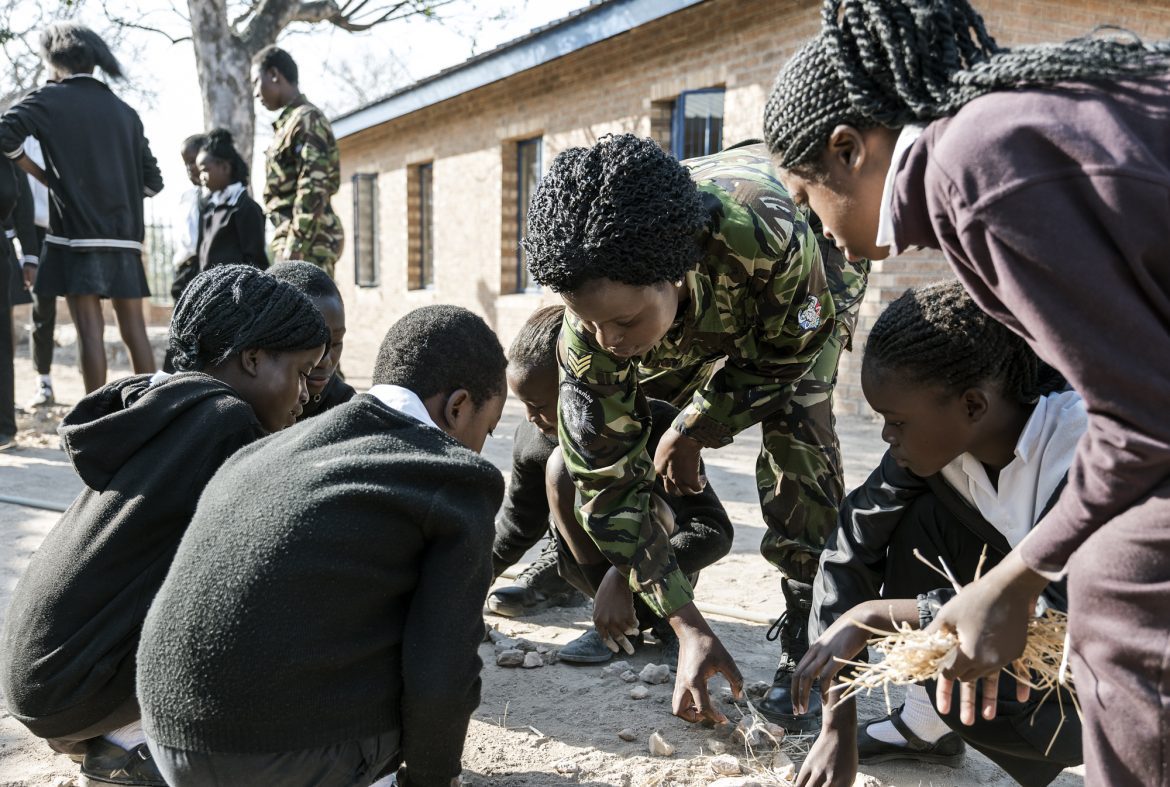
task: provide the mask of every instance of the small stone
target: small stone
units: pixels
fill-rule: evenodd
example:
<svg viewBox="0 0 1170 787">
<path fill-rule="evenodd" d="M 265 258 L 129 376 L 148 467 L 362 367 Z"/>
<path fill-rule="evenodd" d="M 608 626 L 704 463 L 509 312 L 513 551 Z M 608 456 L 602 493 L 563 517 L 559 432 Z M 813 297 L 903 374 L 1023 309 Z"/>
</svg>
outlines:
<svg viewBox="0 0 1170 787">
<path fill-rule="evenodd" d="M 859 773 L 855 779 L 853 787 L 882 787 L 882 782 L 873 776 Z"/>
<path fill-rule="evenodd" d="M 721 754 L 711 758 L 710 763 L 712 770 L 716 773 L 723 776 L 733 776 L 741 774 L 742 770 L 738 760 L 734 755 L 728 754 Z"/>
<path fill-rule="evenodd" d="M 749 777 L 744 777 L 724 777 L 710 783 L 707 787 L 767 787 L 764 783 Z"/>
<path fill-rule="evenodd" d="M 630 690 L 629 694 L 632 699 L 641 700 L 649 696 L 649 690 L 644 686 L 639 685 Z"/>
<path fill-rule="evenodd" d="M 630 664 L 626 661 L 625 660 L 612 662 L 602 669 L 602 672 L 606 674 L 617 674 L 619 675 L 630 670 Z"/>
<path fill-rule="evenodd" d="M 638 675 L 631 670 L 627 670 L 619 676 L 621 680 L 627 683 L 635 683 L 639 680 Z"/>
<path fill-rule="evenodd" d="M 497 653 L 509 650 L 519 650 L 519 642 L 514 639 L 504 637 L 499 639 L 493 639 L 493 646 Z"/>
<path fill-rule="evenodd" d="M 642 681 L 652 684 L 662 684 L 670 681 L 671 674 L 668 665 L 662 665 L 648 664 L 643 669 L 639 676 Z"/>
<path fill-rule="evenodd" d="M 522 650 L 514 649 L 508 649 L 497 654 L 496 662 L 498 666 L 505 667 L 519 667 L 525 662 L 525 655 Z"/>
<path fill-rule="evenodd" d="M 715 738 L 707 738 L 707 748 L 711 750 L 714 754 L 718 755 L 726 753 L 728 750 L 728 746 L 726 742 Z"/>
<path fill-rule="evenodd" d="M 675 751 L 675 747 L 662 738 L 659 732 L 655 731 L 649 738 L 649 751 L 653 756 L 669 757 L 673 755 Z"/>
<path fill-rule="evenodd" d="M 772 738 L 774 742 L 778 744 L 783 741 L 786 735 L 786 731 L 782 726 L 769 722 L 764 725 L 764 731 Z"/>
<path fill-rule="evenodd" d="M 754 681 L 744 685 L 744 691 L 747 696 L 754 699 L 761 698 L 767 694 L 773 685 L 765 681 Z"/>
<path fill-rule="evenodd" d="M 771 765 L 772 770 L 782 772 L 790 768 L 795 772 L 795 764 L 787 754 L 782 751 L 776 751 L 773 755 Z"/>
<path fill-rule="evenodd" d="M 523 639 L 517 639 L 517 648 L 526 653 L 537 651 L 537 645 L 529 640 Z"/>
<path fill-rule="evenodd" d="M 550 653 L 552 649 L 548 645 L 542 644 L 538 644 L 536 648 L 536 652 L 542 654 L 542 655 Z"/>
<path fill-rule="evenodd" d="M 524 655 L 522 664 L 523 668 L 528 669 L 543 667 L 544 663 L 540 654 L 535 652 L 529 652 Z"/>
<path fill-rule="evenodd" d="M 579 769 L 576 763 L 571 760 L 563 760 L 555 764 L 554 769 L 559 773 L 565 775 L 572 775 L 577 773 Z"/>
<path fill-rule="evenodd" d="M 637 739 L 637 733 L 633 729 L 628 728 L 621 730 L 618 734 L 619 738 L 625 741 L 633 741 Z"/>
</svg>

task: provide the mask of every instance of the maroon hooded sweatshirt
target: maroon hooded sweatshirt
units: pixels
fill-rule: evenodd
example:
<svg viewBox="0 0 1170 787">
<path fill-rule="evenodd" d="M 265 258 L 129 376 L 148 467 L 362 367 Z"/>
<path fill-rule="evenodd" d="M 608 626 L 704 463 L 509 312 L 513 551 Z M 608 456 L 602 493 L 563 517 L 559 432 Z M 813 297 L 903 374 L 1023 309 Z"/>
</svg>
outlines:
<svg viewBox="0 0 1170 787">
<path fill-rule="evenodd" d="M 913 247 L 940 248 L 979 307 L 1021 335 L 1039 356 L 1060 370 L 1085 400 L 1090 419 L 1059 502 L 1019 548 L 1026 564 L 1054 579 L 1086 538 L 1114 517 L 1148 497 L 1170 477 L 1170 78 L 1122 83 L 1078 84 L 992 93 L 969 102 L 953 117 L 933 122 L 907 153 L 897 173 L 892 215 L 895 231 L 894 253 Z M 1170 500 L 1163 499 L 1149 510 L 1151 528 L 1170 526 Z"/>
</svg>

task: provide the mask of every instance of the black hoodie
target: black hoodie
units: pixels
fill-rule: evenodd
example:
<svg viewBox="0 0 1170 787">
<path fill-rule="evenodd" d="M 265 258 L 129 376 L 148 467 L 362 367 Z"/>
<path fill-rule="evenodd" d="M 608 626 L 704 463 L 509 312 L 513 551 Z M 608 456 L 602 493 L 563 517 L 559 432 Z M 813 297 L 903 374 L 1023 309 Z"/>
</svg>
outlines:
<svg viewBox="0 0 1170 787">
<path fill-rule="evenodd" d="M 149 374 L 116 381 L 86 396 L 65 418 L 59 431 L 75 469 L 86 486 L 36 552 L 15 590 L 4 629 L 0 681 L 11 714 L 40 737 L 66 737 L 102 720 L 134 693 L 136 648 L 145 614 L 165 576 L 205 484 L 229 456 L 265 434 L 251 406 L 230 387 L 203 373 L 181 373 L 151 387 Z"/>
</svg>

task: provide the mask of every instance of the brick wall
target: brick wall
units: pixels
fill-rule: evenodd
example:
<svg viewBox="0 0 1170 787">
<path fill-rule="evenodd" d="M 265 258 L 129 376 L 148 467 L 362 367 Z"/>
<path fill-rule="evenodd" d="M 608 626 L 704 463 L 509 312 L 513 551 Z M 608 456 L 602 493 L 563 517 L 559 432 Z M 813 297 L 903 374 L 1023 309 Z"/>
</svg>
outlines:
<svg viewBox="0 0 1170 787">
<path fill-rule="evenodd" d="M 346 226 L 351 226 L 350 178 L 354 172 L 379 172 L 379 288 L 354 288 L 352 256 L 344 254 L 336 270 L 349 312 L 345 370 L 360 383 L 367 377 L 386 326 L 408 310 L 427 303 L 457 303 L 479 312 L 496 328 L 505 346 L 532 310 L 558 300 L 552 293 L 516 293 L 516 141 L 542 135 L 544 168 L 566 147 L 591 144 L 604 133 L 626 131 L 649 136 L 669 148 L 671 104 L 681 91 L 720 86 L 725 88 L 724 144 L 761 135 L 762 109 L 775 72 L 803 41 L 818 32 L 820 4 L 817 0 L 710 0 L 572 54 L 341 140 L 343 186 L 334 203 Z M 1068 39 L 1106 21 L 1125 26 L 1148 38 L 1170 38 L 1170 0 L 976 0 L 992 32 L 1004 44 Z M 867 412 L 857 379 L 864 336 L 883 307 L 907 287 L 950 276 L 939 255 L 914 254 L 875 263 L 853 351 L 842 360 L 836 408 L 843 413 Z M 436 287 L 429 290 L 409 290 L 410 271 L 408 167 L 434 161 Z"/>
</svg>

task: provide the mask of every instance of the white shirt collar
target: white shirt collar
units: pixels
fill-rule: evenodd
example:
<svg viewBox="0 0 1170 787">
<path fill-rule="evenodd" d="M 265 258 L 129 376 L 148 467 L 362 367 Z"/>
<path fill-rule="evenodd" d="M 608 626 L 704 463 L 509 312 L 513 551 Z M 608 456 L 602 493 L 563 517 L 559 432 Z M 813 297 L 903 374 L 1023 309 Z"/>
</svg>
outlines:
<svg viewBox="0 0 1170 787">
<path fill-rule="evenodd" d="M 897 173 L 908 150 L 924 131 L 926 127 L 922 125 L 911 124 L 903 127 L 896 142 L 891 158 L 890 166 L 885 179 L 881 200 L 876 245 L 894 247 L 894 229 L 891 209 Z"/>
<path fill-rule="evenodd" d="M 209 196 L 208 201 L 210 205 L 217 207 L 224 204 L 234 206 L 237 202 L 245 189 L 245 185 L 239 181 L 231 184 L 221 191 L 214 192 Z"/>
<path fill-rule="evenodd" d="M 413 418 L 428 426 L 442 431 L 432 419 L 419 396 L 414 392 L 404 387 L 393 385 L 382 384 L 373 386 L 367 393 L 375 397 L 388 407 Z"/>
</svg>

